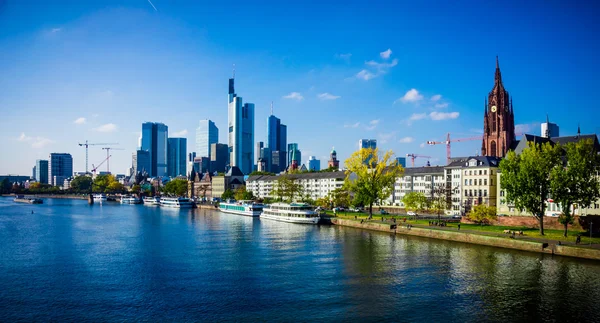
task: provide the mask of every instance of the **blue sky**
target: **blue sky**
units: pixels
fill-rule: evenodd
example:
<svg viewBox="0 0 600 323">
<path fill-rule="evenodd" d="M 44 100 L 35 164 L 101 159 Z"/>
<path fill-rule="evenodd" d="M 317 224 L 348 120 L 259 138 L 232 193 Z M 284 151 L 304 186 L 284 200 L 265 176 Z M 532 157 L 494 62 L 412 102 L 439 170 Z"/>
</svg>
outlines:
<svg viewBox="0 0 600 323">
<path fill-rule="evenodd" d="M 36 158 L 47 158 L 50 152 L 67 152 L 73 154 L 75 171 L 85 170 L 85 150 L 77 142 L 118 142 L 123 150 L 112 152 L 111 170 L 122 173 L 129 167 L 144 120 L 167 123 L 170 135 L 178 133 L 188 138 L 188 150 L 193 150 L 197 120 L 209 118 L 220 128 L 220 141 L 226 143 L 227 113 L 227 80 L 236 64 L 236 93 L 256 105 L 255 140 L 266 140 L 266 120 L 273 100 L 275 113 L 288 127 L 288 142 L 298 142 L 304 161 L 313 154 L 324 164 L 333 145 L 342 161 L 354 151 L 360 138 L 377 138 L 379 147 L 393 150 L 398 157 L 411 153 L 433 156 L 433 164 L 445 163 L 445 147 L 422 145 L 427 140 L 442 140 L 449 131 L 453 138 L 473 137 L 481 134 L 484 101 L 493 85 L 495 58 L 498 54 L 504 83 L 513 98 L 517 127 L 535 135 L 547 115 L 560 126 L 561 135 L 575 134 L 579 122 L 583 133 L 600 133 L 599 114 L 595 101 L 599 82 L 597 5 L 580 2 L 539 1 L 491 3 L 486 1 L 358 2 L 261 2 L 252 4 L 247 1 L 205 2 L 153 0 L 154 7 L 146 0 L 94 1 L 0 1 L 0 152 L 0 173 L 30 174 Z M 452 156 L 473 155 L 480 150 L 480 140 L 452 144 Z M 99 148 L 90 149 L 90 163 L 98 164 L 106 154 Z"/>
</svg>

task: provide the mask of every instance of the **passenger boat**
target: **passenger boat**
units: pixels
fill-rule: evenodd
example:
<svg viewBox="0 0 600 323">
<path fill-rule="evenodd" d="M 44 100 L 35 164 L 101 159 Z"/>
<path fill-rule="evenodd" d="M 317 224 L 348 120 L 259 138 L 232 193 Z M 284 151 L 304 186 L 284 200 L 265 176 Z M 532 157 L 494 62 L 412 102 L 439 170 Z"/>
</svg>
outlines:
<svg viewBox="0 0 600 323">
<path fill-rule="evenodd" d="M 100 202 L 107 201 L 107 196 L 104 194 L 94 194 L 93 197 L 94 202 Z"/>
<path fill-rule="evenodd" d="M 255 217 L 260 216 L 263 211 L 263 205 L 259 203 L 255 203 L 251 201 L 229 201 L 225 202 L 219 202 L 219 210 L 222 212 L 229 213 L 246 216 Z"/>
<path fill-rule="evenodd" d="M 152 197 L 144 197 L 143 202 L 144 205 L 147 206 L 160 206 L 161 202 L 160 197 L 156 196 Z"/>
<path fill-rule="evenodd" d="M 14 200 L 16 202 L 32 204 L 42 204 L 43 202 L 43 200 L 38 198 L 33 198 L 25 197 L 22 195 L 17 195 Z"/>
<path fill-rule="evenodd" d="M 263 218 L 286 222 L 306 224 L 318 224 L 320 217 L 318 213 L 314 211 L 314 209 L 311 205 L 304 203 L 293 203 L 289 204 L 285 203 L 274 203 L 262 211 L 261 218 Z"/>
<path fill-rule="evenodd" d="M 122 196 L 120 202 L 122 204 L 140 204 L 142 203 L 142 199 L 138 197 L 132 196 Z"/>
<path fill-rule="evenodd" d="M 181 197 L 162 197 L 160 200 L 160 205 L 161 207 L 182 208 L 191 208 L 193 207 L 193 203 L 189 198 Z"/>
</svg>

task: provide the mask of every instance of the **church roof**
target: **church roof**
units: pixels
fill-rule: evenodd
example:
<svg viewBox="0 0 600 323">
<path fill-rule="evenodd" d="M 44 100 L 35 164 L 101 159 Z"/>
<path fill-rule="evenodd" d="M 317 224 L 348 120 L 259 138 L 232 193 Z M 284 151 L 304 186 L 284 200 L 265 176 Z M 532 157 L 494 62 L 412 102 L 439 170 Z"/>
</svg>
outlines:
<svg viewBox="0 0 600 323">
<path fill-rule="evenodd" d="M 232 166 L 228 171 L 225 176 L 230 176 L 228 177 L 235 176 L 244 176 L 243 172 L 236 166 Z"/>
<path fill-rule="evenodd" d="M 533 135 L 525 134 L 517 144 L 514 150 L 518 155 L 528 146 L 528 142 L 533 142 L 542 144 L 548 142 L 552 144 L 552 145 L 556 144 L 565 145 L 568 143 L 574 143 L 578 142 L 582 140 L 589 139 L 593 140 L 596 150 L 600 152 L 600 144 L 596 135 L 594 134 L 571 136 L 555 137 L 549 138 Z"/>
</svg>

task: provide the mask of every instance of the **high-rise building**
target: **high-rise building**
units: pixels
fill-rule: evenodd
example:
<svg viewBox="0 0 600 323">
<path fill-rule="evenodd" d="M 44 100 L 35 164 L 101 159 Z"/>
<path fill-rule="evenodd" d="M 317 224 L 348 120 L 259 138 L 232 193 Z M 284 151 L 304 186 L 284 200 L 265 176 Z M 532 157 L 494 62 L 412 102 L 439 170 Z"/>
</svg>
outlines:
<svg viewBox="0 0 600 323">
<path fill-rule="evenodd" d="M 211 157 L 211 145 L 218 142 L 218 129 L 213 121 L 205 119 L 207 120 L 200 120 L 199 125 L 197 129 L 196 136 L 196 153 L 198 157 Z"/>
<path fill-rule="evenodd" d="M 32 169 L 32 178 L 31 176 L 32 180 L 34 180 L 35 182 L 36 178 L 36 167 L 35 165 Z"/>
<path fill-rule="evenodd" d="M 548 138 L 560 137 L 559 136 L 559 127 L 558 125 L 554 123 L 550 123 L 549 120 L 548 115 L 547 118 L 546 122 L 541 124 L 541 137 Z"/>
<path fill-rule="evenodd" d="M 272 152 L 270 148 L 264 147 L 260 149 L 259 156 L 259 161 L 260 159 L 264 163 L 263 167 L 264 165 L 263 171 L 272 172 Z"/>
<path fill-rule="evenodd" d="M 187 140 L 186 138 L 168 138 L 167 163 L 167 172 L 168 176 L 172 177 L 183 176 L 187 176 L 186 171 Z"/>
<path fill-rule="evenodd" d="M 142 124 L 142 137 L 141 150 L 147 150 L 150 154 L 150 168 L 148 172 L 151 177 L 160 176 L 167 176 L 167 149 L 168 127 L 161 123 L 146 122 Z"/>
<path fill-rule="evenodd" d="M 237 96 L 234 89 L 234 79 L 229 79 L 228 112 L 228 140 L 230 159 L 230 165 L 238 167 L 244 174 L 248 174 L 252 172 L 254 163 L 254 104 L 250 103 L 242 104 L 242 98 Z"/>
<path fill-rule="evenodd" d="M 271 155 L 271 166 L 270 171 L 276 173 L 285 170 L 288 164 L 287 161 L 287 126 L 281 123 L 280 119 L 274 116 L 271 110 L 271 114 L 268 118 L 267 123 L 267 139 L 266 148 L 269 148 Z M 274 152 L 277 152 L 278 159 L 273 158 Z"/>
<path fill-rule="evenodd" d="M 406 157 L 397 157 L 396 160 L 400 166 L 401 165 L 404 169 L 406 166 Z"/>
<path fill-rule="evenodd" d="M 186 174 L 190 174 L 193 168 L 194 159 L 196 158 L 196 152 L 191 152 L 189 153 L 188 154 L 187 161 Z"/>
<path fill-rule="evenodd" d="M 494 86 L 489 93 L 485 103 L 483 137 L 481 152 L 482 156 L 505 157 L 508 151 L 515 141 L 514 111 L 512 101 L 508 93 L 505 89 L 502 80 L 498 60 L 496 57 L 496 66 Z"/>
<path fill-rule="evenodd" d="M 282 159 L 282 155 L 286 155 L 285 154 L 279 151 L 271 151 L 271 167 L 270 172 L 277 173 L 281 172 L 281 171 L 285 170 L 284 168 L 280 168 L 282 164 L 281 159 Z"/>
<path fill-rule="evenodd" d="M 223 173 L 227 170 L 227 166 L 229 163 L 228 156 L 229 158 L 228 147 L 226 144 L 217 143 L 213 143 L 211 146 L 210 169 L 211 172 L 223 172 Z"/>
<path fill-rule="evenodd" d="M 138 150 L 132 154 L 132 166 L 133 172 L 131 175 L 135 176 L 136 174 L 145 172 L 149 174 L 149 172 L 151 165 L 151 157 L 149 152 L 145 150 Z"/>
<path fill-rule="evenodd" d="M 264 142 L 260 141 L 256 143 L 255 155 L 256 157 L 256 165 L 258 165 L 258 162 L 261 157 L 261 155 L 260 153 L 262 148 L 264 148 Z"/>
<path fill-rule="evenodd" d="M 314 156 L 310 156 L 308 162 L 308 170 L 311 171 L 320 171 L 320 160 L 316 159 L 316 157 Z"/>
<path fill-rule="evenodd" d="M 55 186 L 59 186 L 63 185 L 64 179 L 68 178 L 73 176 L 73 160 L 71 155 L 67 153 L 51 153 L 49 157 L 48 166 L 48 176 L 49 184 Z"/>
<path fill-rule="evenodd" d="M 36 160 L 36 167 L 35 165 L 36 172 L 35 177 L 36 181 L 37 181 L 42 184 L 49 184 L 48 174 L 49 170 L 48 164 L 49 166 L 48 160 Z"/>
<path fill-rule="evenodd" d="M 301 164 L 301 152 L 298 148 L 298 144 L 296 143 L 291 143 L 287 145 L 288 163 L 288 167 L 292 165 L 293 162 L 296 162 L 297 166 Z"/>
<path fill-rule="evenodd" d="M 211 171 L 210 166 L 210 158 L 208 157 L 196 157 L 194 161 L 194 171 L 198 173 L 204 173 L 209 172 Z"/>
<path fill-rule="evenodd" d="M 372 149 L 376 149 L 377 147 L 377 141 L 374 139 L 363 139 L 359 140 L 359 148 Z"/>
</svg>

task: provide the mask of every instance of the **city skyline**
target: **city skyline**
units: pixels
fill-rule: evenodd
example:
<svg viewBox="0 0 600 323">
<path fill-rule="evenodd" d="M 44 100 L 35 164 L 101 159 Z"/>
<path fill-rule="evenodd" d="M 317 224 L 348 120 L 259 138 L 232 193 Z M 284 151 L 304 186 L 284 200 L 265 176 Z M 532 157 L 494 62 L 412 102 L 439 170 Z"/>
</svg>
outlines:
<svg viewBox="0 0 600 323">
<path fill-rule="evenodd" d="M 76 142 L 119 142 L 124 151 L 115 151 L 110 163 L 114 173 L 125 173 L 131 165 L 131 153 L 136 151 L 139 124 L 149 120 L 164 123 L 172 128 L 171 136 L 188 138 L 188 151 L 194 151 L 194 131 L 198 119 L 212 119 L 221 130 L 228 123 L 223 96 L 234 63 L 243 98 L 255 104 L 254 142 L 265 141 L 270 102 L 275 101 L 279 117 L 288 125 L 288 142 L 299 142 L 305 156 L 316 155 L 324 169 L 331 147 L 335 146 L 342 165 L 361 138 L 375 138 L 382 149 L 392 149 L 398 158 L 413 153 L 432 156 L 431 164 L 445 164 L 444 147 L 423 145 L 426 140 L 443 140 L 448 131 L 455 138 L 481 135 L 482 104 L 494 81 L 495 56 L 499 57 L 504 82 L 514 100 L 516 130 L 539 135 L 547 114 L 560 127 L 561 135 L 574 135 L 579 123 L 583 134 L 598 132 L 592 94 L 598 83 L 595 77 L 599 69 L 592 56 L 599 45 L 594 41 L 597 28 L 593 21 L 597 8 L 572 8 L 560 4 L 526 3 L 499 8 L 477 3 L 459 11 L 441 2 L 433 20 L 424 4 L 400 9 L 380 5 L 350 3 L 346 10 L 336 12 L 334 21 L 321 21 L 319 27 L 301 28 L 303 20 L 322 17 L 310 3 L 293 15 L 277 14 L 287 12 L 285 5 L 269 8 L 269 21 L 262 7 L 251 8 L 242 3 L 234 9 L 254 13 L 257 21 L 268 21 L 267 28 L 251 21 L 232 21 L 228 27 L 219 22 L 227 15 L 208 4 L 201 7 L 156 3 L 157 11 L 145 3 L 123 1 L 100 6 L 90 3 L 78 4 L 66 13 L 53 4 L 35 4 L 37 11 L 18 3 L 3 4 L 0 22 L 0 45 L 7 60 L 1 62 L 0 101 L 3 114 L 2 147 L 14 157 L 0 160 L 0 173 L 29 174 L 37 159 L 46 159 L 51 152 L 69 152 L 73 157 L 74 171 L 85 170 L 85 151 Z M 482 147 L 478 141 L 452 145 L 453 156 L 474 156 Z M 89 148 L 90 165 L 105 159 L 102 149 Z M 514 18 L 481 22 L 480 17 L 490 12 Z M 362 13 L 364 19 L 354 27 L 343 21 L 356 21 Z M 218 142 L 227 144 L 227 132 L 221 132 Z M 323 4 L 320 10 L 337 10 L 332 4 Z M 519 19 L 518 12 L 529 12 L 529 19 Z M 295 40 L 306 41 L 298 47 Z M 545 10 L 531 10 L 543 5 Z"/>
</svg>

